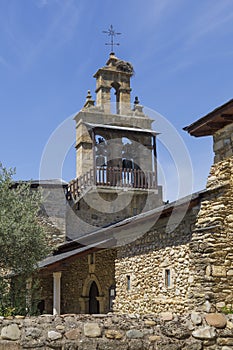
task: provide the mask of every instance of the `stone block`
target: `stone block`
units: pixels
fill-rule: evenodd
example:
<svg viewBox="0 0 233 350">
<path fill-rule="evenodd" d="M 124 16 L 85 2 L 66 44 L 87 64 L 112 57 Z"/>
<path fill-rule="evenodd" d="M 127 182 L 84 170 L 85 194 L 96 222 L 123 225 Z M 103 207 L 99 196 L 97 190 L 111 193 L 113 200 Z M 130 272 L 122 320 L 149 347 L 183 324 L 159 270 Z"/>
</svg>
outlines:
<svg viewBox="0 0 233 350">
<path fill-rule="evenodd" d="M 192 336 L 195 338 L 202 340 L 208 340 L 215 339 L 216 335 L 216 332 L 214 328 L 213 327 L 205 326 L 207 327 L 200 328 L 192 332 Z"/>
<path fill-rule="evenodd" d="M 232 349 L 233 345 L 233 338 L 218 338 L 217 340 L 217 344 L 221 346 L 231 346 Z"/>
<path fill-rule="evenodd" d="M 221 314 L 213 313 L 211 313 L 207 315 L 206 314 L 205 318 L 207 322 L 210 326 L 213 326 L 217 328 L 225 328 L 225 327 L 227 324 L 227 320 L 225 316 Z"/>
<path fill-rule="evenodd" d="M 48 339 L 54 341 L 62 338 L 62 334 L 58 332 L 51 330 L 52 331 L 48 331 Z"/>
<path fill-rule="evenodd" d="M 169 321 L 173 320 L 173 314 L 170 312 L 161 312 L 160 315 L 163 321 Z"/>
<path fill-rule="evenodd" d="M 84 326 L 84 335 L 87 337 L 93 338 L 100 337 L 101 335 L 101 330 L 98 324 L 99 323 L 85 323 Z"/>
<path fill-rule="evenodd" d="M 213 147 L 215 152 L 220 150 L 220 149 L 224 147 L 224 144 L 223 140 L 218 140 L 220 141 L 215 142 Z"/>
<path fill-rule="evenodd" d="M 194 325 L 200 325 L 202 323 L 202 319 L 201 315 L 195 312 L 192 312 L 191 316 L 191 320 Z"/>
<path fill-rule="evenodd" d="M 150 342 L 156 342 L 160 340 L 161 340 L 161 336 L 157 335 L 150 335 L 152 336 L 148 336 L 150 337 L 148 338 Z"/>
<path fill-rule="evenodd" d="M 25 335 L 27 338 L 31 338 L 36 339 L 39 337 L 40 337 L 41 333 L 42 333 L 41 329 L 33 327 L 28 327 L 30 328 L 26 328 Z"/>
<path fill-rule="evenodd" d="M 106 330 L 105 335 L 106 338 L 111 339 L 118 339 L 118 340 L 123 338 L 124 334 L 123 336 L 123 333 L 120 332 L 115 330 Z"/>
<path fill-rule="evenodd" d="M 226 275 L 226 267 L 222 266 L 212 265 L 212 276 L 217 277 L 225 277 Z"/>
<path fill-rule="evenodd" d="M 126 334 L 127 338 L 132 339 L 144 338 L 143 337 L 143 333 L 141 331 L 134 329 L 132 329 L 126 332 Z"/>
<path fill-rule="evenodd" d="M 18 340 L 20 338 L 21 332 L 19 329 L 18 325 L 14 324 L 11 324 L 7 326 L 2 328 L 1 333 L 2 340 L 3 339 L 12 340 Z"/>
<path fill-rule="evenodd" d="M 75 340 L 79 339 L 81 334 L 81 330 L 78 328 L 74 328 L 76 329 L 72 329 L 65 333 L 65 337 L 70 340 Z"/>
<path fill-rule="evenodd" d="M 232 330 L 233 328 L 233 323 L 231 321 L 227 320 L 227 325 L 226 326 L 227 328 Z"/>
</svg>

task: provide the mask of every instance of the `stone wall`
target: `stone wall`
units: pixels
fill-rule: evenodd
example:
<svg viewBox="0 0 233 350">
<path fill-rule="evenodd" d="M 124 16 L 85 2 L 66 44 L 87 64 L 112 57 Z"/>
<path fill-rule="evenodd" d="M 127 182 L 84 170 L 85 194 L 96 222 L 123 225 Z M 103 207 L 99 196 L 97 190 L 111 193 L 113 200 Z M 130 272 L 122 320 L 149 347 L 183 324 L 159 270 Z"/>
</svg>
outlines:
<svg viewBox="0 0 233 350">
<path fill-rule="evenodd" d="M 226 158 L 233 156 L 233 124 L 230 124 L 220 130 L 214 134 L 214 145 L 215 159 L 215 163 L 221 161 Z"/>
<path fill-rule="evenodd" d="M 200 211 L 198 215 L 190 246 L 191 255 L 190 256 L 190 270 L 194 278 L 190 286 L 190 293 L 193 297 L 195 308 L 199 310 L 211 311 L 220 310 L 224 307 L 233 308 L 233 216 L 233 176 L 232 172 L 233 166 L 233 157 L 214 164 L 211 169 L 207 184 L 207 188 L 209 192 L 202 201 Z"/>
<path fill-rule="evenodd" d="M 114 250 L 108 250 L 95 253 L 94 254 L 91 262 L 90 255 L 78 258 L 71 263 L 66 263 L 62 266 L 61 287 L 61 312 L 89 313 L 89 292 L 92 281 L 95 281 L 97 285 L 99 293 L 99 305 L 101 313 L 108 313 L 110 305 L 109 298 L 109 288 L 115 284 L 114 275 L 114 260 L 116 254 Z M 51 271 L 50 273 L 46 272 L 41 272 L 41 299 L 45 301 L 45 312 L 52 313 L 53 301 L 53 277 Z"/>
<path fill-rule="evenodd" d="M 81 199 L 78 204 L 73 206 L 73 214 L 70 210 L 67 214 L 67 234 L 69 237 L 76 238 L 83 235 L 84 229 L 91 231 L 93 228 L 102 227 L 112 224 L 154 208 L 161 205 L 161 196 L 153 193 L 149 193 L 147 191 L 134 193 L 137 191 L 125 188 L 119 189 L 119 188 L 108 190 L 101 188 L 97 188 L 96 190 L 92 190 Z M 81 222 L 81 226 L 77 224 Z"/>
<path fill-rule="evenodd" d="M 167 226 L 169 217 L 165 218 L 160 218 L 151 231 L 132 243 L 121 247 L 118 250 L 116 264 L 116 297 L 114 305 L 114 311 L 122 313 L 155 313 L 163 311 L 170 310 L 180 314 L 189 309 L 192 301 L 189 297 L 188 287 L 193 278 L 190 272 L 190 257 L 189 244 L 191 240 L 193 227 L 199 207 L 193 207 L 186 215 L 182 221 L 174 230 L 167 232 Z M 178 222 L 179 218 L 179 214 L 173 214 Z"/>
<path fill-rule="evenodd" d="M 169 312 L 165 312 L 158 315 L 147 315 L 140 317 L 137 315 L 81 315 L 69 314 L 58 316 L 45 315 L 38 317 L 25 318 L 17 317 L 12 319 L 8 318 L 0 318 L 0 350 L 40 349 L 47 350 L 51 349 L 64 350 L 159 350 L 230 350 L 233 346 L 233 315 L 226 316 L 221 314 L 201 314 L 193 313 L 180 317 Z"/>
<path fill-rule="evenodd" d="M 47 185 L 40 185 L 39 189 L 41 192 L 43 205 L 41 209 L 41 214 L 39 218 L 40 223 L 44 226 L 47 236 L 49 244 L 54 248 L 65 241 L 66 237 L 66 214 L 67 206 L 65 194 L 65 185 L 59 184 L 53 185 L 51 179 L 51 184 Z"/>
</svg>

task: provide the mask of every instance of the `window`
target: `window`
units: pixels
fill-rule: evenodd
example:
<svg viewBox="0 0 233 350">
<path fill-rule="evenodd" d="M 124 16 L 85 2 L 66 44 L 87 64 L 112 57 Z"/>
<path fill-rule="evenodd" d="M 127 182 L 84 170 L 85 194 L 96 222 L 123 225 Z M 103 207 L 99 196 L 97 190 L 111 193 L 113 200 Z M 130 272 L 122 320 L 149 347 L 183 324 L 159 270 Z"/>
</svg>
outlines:
<svg viewBox="0 0 233 350">
<path fill-rule="evenodd" d="M 165 269 L 165 286 L 167 287 L 171 287 L 171 270 L 169 269 Z"/>
<path fill-rule="evenodd" d="M 127 290 L 128 292 L 131 288 L 131 279 L 129 275 L 125 276 L 127 277 Z"/>
<path fill-rule="evenodd" d="M 95 262 L 95 258 L 94 253 L 91 253 L 90 256 L 90 265 L 93 265 Z"/>
<path fill-rule="evenodd" d="M 115 293 L 116 295 L 115 291 L 115 287 L 113 284 L 109 289 L 109 310 L 112 311 L 113 311 L 113 302 L 115 298 Z"/>
</svg>

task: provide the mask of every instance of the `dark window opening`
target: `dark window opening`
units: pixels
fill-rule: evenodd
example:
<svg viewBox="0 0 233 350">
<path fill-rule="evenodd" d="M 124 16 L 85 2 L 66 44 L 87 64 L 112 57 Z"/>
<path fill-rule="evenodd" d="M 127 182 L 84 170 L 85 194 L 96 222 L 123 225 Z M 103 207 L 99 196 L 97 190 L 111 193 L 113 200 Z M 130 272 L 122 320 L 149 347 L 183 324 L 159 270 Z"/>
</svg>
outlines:
<svg viewBox="0 0 233 350">
<path fill-rule="evenodd" d="M 43 312 L 45 311 L 45 300 L 40 300 L 37 305 L 37 309 L 40 315 L 44 313 Z"/>
<path fill-rule="evenodd" d="M 131 288 L 131 279 L 129 275 L 127 275 L 127 290 L 128 292 Z"/>
<path fill-rule="evenodd" d="M 165 285 L 166 287 L 170 287 L 171 285 L 171 273 L 170 269 L 165 269 Z"/>
<path fill-rule="evenodd" d="M 94 253 L 91 253 L 90 256 L 90 265 L 92 265 L 96 262 L 95 261 Z"/>
</svg>

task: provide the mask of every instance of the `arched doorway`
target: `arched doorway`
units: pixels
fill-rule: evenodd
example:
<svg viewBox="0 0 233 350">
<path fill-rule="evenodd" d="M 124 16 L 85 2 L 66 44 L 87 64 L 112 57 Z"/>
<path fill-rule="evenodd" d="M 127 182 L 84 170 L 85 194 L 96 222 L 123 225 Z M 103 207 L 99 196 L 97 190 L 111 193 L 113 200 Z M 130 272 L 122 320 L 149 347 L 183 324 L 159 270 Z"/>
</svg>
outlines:
<svg viewBox="0 0 233 350">
<path fill-rule="evenodd" d="M 99 293 L 97 285 L 95 281 L 94 280 L 91 284 L 89 292 L 89 313 L 92 314 L 98 314 L 99 312 L 99 300 L 97 300 L 97 298 L 99 295 Z"/>
</svg>

